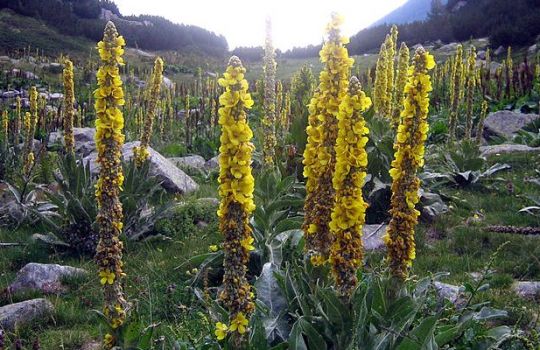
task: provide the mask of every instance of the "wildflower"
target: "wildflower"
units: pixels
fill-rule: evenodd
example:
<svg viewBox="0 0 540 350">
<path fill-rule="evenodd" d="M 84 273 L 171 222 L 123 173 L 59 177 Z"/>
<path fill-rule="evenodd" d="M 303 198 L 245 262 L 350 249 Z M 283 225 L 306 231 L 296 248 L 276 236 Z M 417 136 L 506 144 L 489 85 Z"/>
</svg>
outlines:
<svg viewBox="0 0 540 350">
<path fill-rule="evenodd" d="M 4 110 L 2 114 L 2 140 L 4 144 L 4 146 L 6 149 L 8 144 L 9 128 L 9 121 L 8 114 L 7 110 Z"/>
<path fill-rule="evenodd" d="M 424 143 L 427 138 L 428 127 L 427 118 L 429 103 L 429 93 L 432 89 L 430 78 L 427 72 L 436 66 L 433 57 L 421 47 L 416 50 L 412 65 L 409 69 L 409 75 L 405 90 L 404 108 L 401 114 L 401 122 L 398 128 L 394 147 L 395 153 L 390 174 L 392 178 L 391 217 L 384 239 L 388 249 L 388 259 L 393 275 L 401 279 L 406 278 L 408 269 L 415 257 L 414 228 L 417 222 L 419 212 L 414 208 L 419 199 L 418 193 L 420 185 L 420 181 L 417 176 L 418 169 L 424 165 Z"/>
<path fill-rule="evenodd" d="M 31 169 L 34 163 L 33 144 L 34 136 L 36 128 L 37 120 L 38 116 L 37 115 L 38 108 L 37 99 L 37 95 L 38 97 L 36 86 L 31 86 L 29 95 L 30 105 L 30 114 L 26 116 L 28 120 L 27 125 L 27 131 L 25 137 L 24 149 L 23 156 L 25 161 L 24 168 L 24 174 L 29 175 Z"/>
<path fill-rule="evenodd" d="M 63 77 L 64 89 L 64 140 L 67 154 L 73 156 L 74 154 L 74 143 L 75 143 L 73 131 L 74 113 L 74 108 L 73 106 L 75 101 L 74 96 L 73 66 L 73 63 L 67 58 L 64 63 Z"/>
<path fill-rule="evenodd" d="M 398 30 L 396 25 L 391 26 L 391 33 L 387 37 L 386 50 L 387 48 L 386 57 L 387 61 L 386 66 L 387 71 L 386 78 L 386 88 L 387 106 L 385 109 L 388 114 L 387 118 L 391 118 L 391 114 L 394 108 L 393 106 L 395 90 L 394 73 L 394 64 L 397 46 L 397 42 Z"/>
<path fill-rule="evenodd" d="M 379 53 L 376 67 L 374 87 L 373 96 L 373 101 L 375 113 L 381 116 L 385 116 L 387 111 L 385 110 L 388 105 L 387 86 L 387 77 L 388 71 L 386 66 L 388 62 L 387 55 L 387 39 L 381 46 Z"/>
<path fill-rule="evenodd" d="M 21 123 L 21 100 L 20 96 L 17 96 L 16 101 L 16 116 L 15 114 L 16 119 L 14 125 L 14 137 L 17 143 L 19 142 L 18 137 L 19 134 L 22 126 Z"/>
<path fill-rule="evenodd" d="M 219 297 L 231 314 L 231 319 L 235 319 L 240 314 L 249 314 L 255 309 L 249 293 L 251 288 L 246 278 L 246 274 L 250 248 L 253 241 L 252 230 L 249 224 L 249 217 L 255 208 L 253 200 L 254 179 L 251 173 L 251 158 L 254 147 L 251 141 L 253 134 L 247 122 L 246 109 L 253 107 L 253 101 L 248 91 L 248 84 L 244 77 L 245 69 L 238 57 L 232 55 L 225 73 L 217 82 L 225 89 L 219 99 L 219 123 L 221 127 L 219 164 L 220 162 L 219 185 L 219 192 L 221 199 L 218 215 L 220 222 L 220 230 L 224 237 L 223 249 L 224 255 L 224 266 L 223 289 Z"/>
<path fill-rule="evenodd" d="M 397 128 L 400 122 L 400 116 L 403 104 L 404 93 L 404 89 L 407 81 L 407 74 L 409 65 L 409 61 L 410 57 L 409 49 L 406 44 L 402 42 L 399 52 L 398 66 L 396 84 L 396 88 L 394 96 L 394 100 L 392 118 L 392 122 L 394 129 L 398 129 Z"/>
<path fill-rule="evenodd" d="M 214 333 L 218 340 L 223 340 L 227 335 L 228 331 L 228 327 L 226 324 L 219 322 L 216 323 L 216 328 Z"/>
<path fill-rule="evenodd" d="M 354 60 L 348 56 L 348 52 L 344 44 L 348 42 L 348 38 L 341 36 L 339 28 L 343 18 L 333 13 L 331 21 L 327 26 L 328 37 L 320 52 L 320 58 L 325 67 L 320 74 L 320 83 L 310 103 L 309 108 L 308 126 L 306 130 L 308 137 L 303 160 L 307 194 L 304 206 L 305 216 L 303 227 L 306 237 L 306 249 L 312 261 L 319 262 L 327 260 L 333 239 L 329 226 L 335 193 L 332 183 L 335 166 L 336 153 L 334 148 L 338 132 L 337 117 L 340 102 L 347 92 L 348 76 Z"/>
<path fill-rule="evenodd" d="M 274 163 L 276 140 L 275 132 L 276 110 L 276 90 L 275 81 L 276 67 L 274 47 L 272 43 L 271 28 L 271 23 L 270 19 L 266 19 L 266 29 L 265 50 L 263 72 L 264 70 L 264 116 L 262 122 L 264 135 L 263 156 L 264 165 L 268 168 L 272 167 Z"/>
<path fill-rule="evenodd" d="M 487 115 L 488 108 L 488 104 L 486 100 L 482 101 L 481 112 L 477 125 L 476 134 L 476 144 L 479 145 L 481 144 L 482 140 L 484 126 L 484 122 Z"/>
<path fill-rule="evenodd" d="M 151 79 L 151 85 L 148 103 L 148 108 L 143 132 L 140 143 L 140 146 L 133 148 L 134 161 L 139 168 L 147 160 L 150 155 L 148 149 L 153 127 L 153 122 L 158 98 L 159 98 L 162 80 L 163 64 L 162 58 L 158 57 L 155 61 Z"/>
<path fill-rule="evenodd" d="M 349 295 L 357 284 L 356 272 L 362 260 L 362 243 L 361 238 L 367 204 L 363 201 L 362 189 L 366 176 L 366 169 L 368 160 L 365 146 L 368 140 L 367 135 L 369 131 L 362 115 L 371 105 L 371 99 L 362 91 L 360 83 L 356 77 L 352 77 L 349 84 L 349 90 L 341 102 L 337 118 L 339 130 L 336 142 L 336 162 L 333 180 L 333 186 L 336 192 L 336 197 L 331 216 L 330 229 L 336 239 L 331 248 L 330 259 L 332 263 L 332 270 L 338 290 L 344 295 Z"/>
<path fill-rule="evenodd" d="M 212 252 L 217 252 L 219 249 L 220 248 L 216 245 L 210 245 L 209 247 L 209 251 Z"/>
<path fill-rule="evenodd" d="M 467 60 L 467 71 L 466 94 L 466 116 L 465 137 L 469 140 L 471 137 L 472 130 L 473 124 L 473 110 L 474 94 L 476 86 L 476 52 L 474 46 L 471 46 L 469 54 Z"/>
<path fill-rule="evenodd" d="M 119 194 L 124 180 L 121 163 L 122 147 L 125 138 L 122 132 L 124 124 L 124 119 L 120 108 L 125 102 L 119 70 L 119 65 L 123 64 L 122 54 L 125 41 L 118 33 L 113 23 L 109 21 L 106 25 L 103 40 L 98 43 L 98 49 L 102 64 L 97 73 L 98 89 L 94 91 L 96 116 L 96 133 L 95 137 L 98 153 L 97 161 L 101 167 L 95 193 L 98 206 L 98 213 L 96 219 L 99 230 L 99 240 L 96 250 L 95 258 L 103 286 L 105 310 L 111 325 L 119 327 L 125 320 L 128 303 L 125 299 L 122 286 L 122 280 L 125 275 L 123 271 L 122 254 L 123 245 L 120 239 L 123 226 L 122 204 L 119 199 Z M 114 346 L 114 338 L 111 344 L 104 344 L 107 350 Z"/>
<path fill-rule="evenodd" d="M 456 129 L 458 116 L 458 112 L 460 104 L 462 94 L 463 68 L 463 49 L 461 44 L 457 45 L 457 50 L 452 68 L 451 78 L 450 85 L 450 105 L 449 128 L 448 130 L 449 134 L 448 138 L 451 143 L 456 137 Z"/>
<path fill-rule="evenodd" d="M 236 316 L 231 322 L 230 329 L 232 331 L 238 331 L 239 334 L 243 334 L 246 332 L 246 328 L 248 324 L 248 320 L 242 312 L 239 312 Z"/>
<path fill-rule="evenodd" d="M 100 281 L 102 285 L 109 284 L 113 284 L 115 277 L 116 277 L 115 274 L 107 269 L 108 270 L 100 271 L 99 273 Z"/>
</svg>

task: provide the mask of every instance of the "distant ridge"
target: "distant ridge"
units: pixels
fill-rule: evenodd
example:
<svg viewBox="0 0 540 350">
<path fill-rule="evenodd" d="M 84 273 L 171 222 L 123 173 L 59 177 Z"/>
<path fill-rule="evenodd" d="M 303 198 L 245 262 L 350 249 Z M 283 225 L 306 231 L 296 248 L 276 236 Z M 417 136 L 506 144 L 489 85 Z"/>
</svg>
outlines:
<svg viewBox="0 0 540 350">
<path fill-rule="evenodd" d="M 410 0 L 406 2 L 406 3 L 375 22 L 369 27 L 385 24 L 403 24 L 410 23 L 416 21 L 422 21 L 426 19 L 429 12 L 430 12 L 432 0 Z M 442 0 L 443 4 L 446 4 L 447 0 Z"/>
</svg>

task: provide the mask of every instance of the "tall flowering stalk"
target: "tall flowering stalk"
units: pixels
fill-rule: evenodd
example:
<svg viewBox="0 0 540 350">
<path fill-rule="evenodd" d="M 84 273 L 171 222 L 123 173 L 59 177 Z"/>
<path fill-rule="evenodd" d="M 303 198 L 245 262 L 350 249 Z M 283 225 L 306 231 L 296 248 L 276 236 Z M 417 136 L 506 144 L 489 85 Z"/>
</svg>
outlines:
<svg viewBox="0 0 540 350">
<path fill-rule="evenodd" d="M 377 114 L 381 116 L 386 116 L 386 107 L 388 106 L 387 83 L 388 79 L 387 76 L 388 72 L 387 67 L 388 60 L 387 59 L 387 50 L 386 46 L 387 40 L 381 46 L 376 66 L 374 88 L 373 97 L 374 109 Z"/>
<path fill-rule="evenodd" d="M 485 99 L 482 103 L 481 109 L 481 113 L 477 124 L 476 133 L 476 144 L 479 145 L 481 144 L 483 135 L 484 123 L 487 115 L 488 109 L 488 103 Z"/>
<path fill-rule="evenodd" d="M 8 139 L 9 135 L 9 119 L 7 110 L 4 110 L 2 114 L 2 142 L 4 146 L 5 149 L 7 149 L 9 141 Z"/>
<path fill-rule="evenodd" d="M 74 117 L 75 113 L 74 108 L 74 101 L 75 103 L 74 95 L 73 64 L 68 58 L 64 62 L 63 78 L 64 90 L 64 141 L 66 149 L 66 153 L 69 155 L 74 156 L 74 143 L 75 143 L 73 131 Z"/>
<path fill-rule="evenodd" d="M 140 146 L 133 148 L 134 161 L 138 167 L 142 166 L 150 156 L 148 149 L 153 129 L 153 123 L 155 115 L 157 102 L 160 94 L 161 87 L 163 76 L 162 78 L 163 68 L 163 61 L 160 57 L 156 57 L 152 74 L 151 84 L 146 117 L 140 143 Z M 165 111 L 165 108 L 161 109 Z"/>
<path fill-rule="evenodd" d="M 458 120 L 458 114 L 462 93 L 463 69 L 463 49 L 461 44 L 457 45 L 457 50 L 452 68 L 451 78 L 450 95 L 450 104 L 449 127 L 449 141 L 453 142 L 456 136 L 456 128 Z"/>
<path fill-rule="evenodd" d="M 35 157 L 33 151 L 33 143 L 36 127 L 38 116 L 38 100 L 37 102 L 38 95 L 36 87 L 32 86 L 30 89 L 29 97 L 30 103 L 30 116 L 26 133 L 25 138 L 24 150 L 23 154 L 25 163 L 24 164 L 24 174 L 29 175 L 30 171 L 33 166 Z"/>
<path fill-rule="evenodd" d="M 348 56 L 348 52 L 344 44 L 348 43 L 348 38 L 341 36 L 339 28 L 343 21 L 337 14 L 333 14 L 331 21 L 327 26 L 328 39 L 324 44 L 320 52 L 320 57 L 324 67 L 320 74 L 320 81 L 319 86 L 309 106 L 308 129 L 307 127 L 308 143 L 304 152 L 304 175 L 307 179 L 306 186 L 307 193 L 304 206 L 305 216 L 303 227 L 306 237 L 306 248 L 311 260 L 314 265 L 322 264 L 328 259 L 333 240 L 329 225 L 331 218 L 331 212 L 334 201 L 335 193 L 332 183 L 335 168 L 336 154 L 334 148 L 338 134 L 337 117 L 340 102 L 347 92 L 349 71 L 355 61 Z"/>
<path fill-rule="evenodd" d="M 395 130 L 398 127 L 400 122 L 400 116 L 403 104 L 404 94 L 404 90 L 407 80 L 407 74 L 409 66 L 410 54 L 409 49 L 406 44 L 402 42 L 399 52 L 398 67 L 397 71 L 396 84 L 396 89 L 394 95 L 394 100 L 392 116 L 392 123 Z"/>
<path fill-rule="evenodd" d="M 384 239 L 388 249 L 388 258 L 392 274 L 401 280 L 405 279 L 408 273 L 408 269 L 415 257 L 415 246 L 414 229 L 418 219 L 419 213 L 415 208 L 419 198 L 420 181 L 417 176 L 417 170 L 424 165 L 424 144 L 427 137 L 428 127 L 427 118 L 429 106 L 429 93 L 432 89 L 430 78 L 427 71 L 435 67 L 434 58 L 421 47 L 416 50 L 412 65 L 409 70 L 409 76 L 405 91 L 404 108 L 401 115 L 401 122 L 398 128 L 394 147 L 395 153 L 390 172 L 393 181 L 390 213 L 391 217 Z"/>
<path fill-rule="evenodd" d="M 467 59 L 467 70 L 466 93 L 466 114 L 465 137 L 470 140 L 473 126 L 473 113 L 474 95 L 476 87 L 477 70 L 476 69 L 476 49 L 472 45 Z"/>
<path fill-rule="evenodd" d="M 19 140 L 19 134 L 21 130 L 22 126 L 21 117 L 21 100 L 20 96 L 17 96 L 16 101 L 16 110 L 14 126 L 14 139 L 16 144 L 18 144 Z"/>
<path fill-rule="evenodd" d="M 97 221 L 99 230 L 99 240 L 96 250 L 95 258 L 104 295 L 104 314 L 108 319 L 113 329 L 120 327 L 125 321 L 128 304 L 124 296 L 122 281 L 124 277 L 122 257 L 123 244 L 120 239 L 123 227 L 123 219 L 122 206 L 119 197 L 124 178 L 121 165 L 122 147 L 125 137 L 122 131 L 124 124 L 124 120 L 121 108 L 125 103 L 122 82 L 119 72 L 119 66 L 124 64 L 122 56 L 124 51 L 125 41 L 118 33 L 113 23 L 109 21 L 106 25 L 103 40 L 98 43 L 98 49 L 101 61 L 97 76 L 98 89 L 94 91 L 96 117 L 96 133 L 95 137 L 98 153 L 97 161 L 100 166 L 99 177 L 96 186 L 96 198 L 98 205 Z M 116 345 L 117 339 L 111 334 L 106 334 L 103 347 L 110 349 Z"/>
<path fill-rule="evenodd" d="M 363 254 L 362 245 L 362 228 L 365 222 L 365 211 L 368 205 L 363 199 L 362 190 L 365 181 L 368 159 L 365 147 L 368 140 L 367 136 L 369 132 L 362 114 L 371 106 L 371 99 L 365 95 L 357 78 L 353 76 L 350 81 L 348 92 L 344 97 L 340 105 L 337 117 L 339 130 L 336 142 L 336 162 L 333 180 L 333 186 L 336 192 L 336 197 L 331 216 L 330 229 L 335 239 L 330 252 L 330 260 L 338 291 L 343 295 L 350 295 L 358 283 L 356 272 L 362 261 Z"/>
<path fill-rule="evenodd" d="M 396 50 L 397 50 L 397 43 L 398 31 L 397 26 L 393 25 L 391 29 L 391 33 L 387 37 L 386 50 L 387 48 L 386 57 L 387 61 L 386 66 L 387 71 L 386 78 L 387 88 L 386 86 L 387 103 L 387 107 L 385 108 L 388 114 L 388 118 L 391 118 L 391 114 L 393 110 L 394 96 L 396 86 L 394 81 L 395 77 L 394 71 Z"/>
<path fill-rule="evenodd" d="M 271 25 L 270 19 L 266 19 L 266 32 L 265 47 L 264 64 L 263 68 L 264 72 L 264 116 L 262 122 L 264 135 L 263 148 L 263 160 L 266 167 L 270 168 L 274 165 L 275 149 L 277 142 L 275 134 L 276 114 L 276 87 L 275 83 L 276 67 L 274 47 L 272 42 Z"/>
<path fill-rule="evenodd" d="M 507 57 L 505 61 L 505 68 L 506 84 L 506 88 L 505 92 L 507 98 L 511 98 L 512 94 L 513 80 L 513 67 L 512 50 L 510 46 L 509 46 L 507 50 Z"/>
<path fill-rule="evenodd" d="M 224 236 L 224 266 L 223 289 L 219 297 L 230 313 L 230 324 L 227 330 L 241 334 L 245 333 L 248 322 L 247 318 L 254 309 L 252 298 L 251 288 L 246 278 L 246 274 L 250 251 L 254 249 L 252 245 L 254 240 L 248 218 L 255 208 L 253 199 L 254 181 L 251 171 L 252 154 L 254 147 L 251 141 L 253 134 L 247 122 L 246 109 L 250 109 L 253 105 L 253 101 L 248 91 L 248 84 L 244 77 L 245 69 L 238 57 L 232 56 L 229 61 L 227 69 L 223 76 L 218 82 L 225 90 L 219 98 L 219 125 L 221 125 L 220 148 L 220 157 L 219 192 L 221 199 L 218 215 L 220 222 L 220 230 Z M 225 326 L 220 324 L 217 328 Z"/>
</svg>

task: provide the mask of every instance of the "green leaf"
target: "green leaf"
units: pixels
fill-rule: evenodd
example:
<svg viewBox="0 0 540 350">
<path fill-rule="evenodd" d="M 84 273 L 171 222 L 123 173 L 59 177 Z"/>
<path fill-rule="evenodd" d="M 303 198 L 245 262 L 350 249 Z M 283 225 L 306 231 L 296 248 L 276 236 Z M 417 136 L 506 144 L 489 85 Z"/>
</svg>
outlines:
<svg viewBox="0 0 540 350">
<path fill-rule="evenodd" d="M 395 350 L 428 350 L 437 349 L 437 345 L 434 339 L 434 332 L 439 316 L 430 316 L 423 319 L 421 323 L 412 330 L 408 335 L 408 337 L 403 339 L 403 340 Z"/>
<path fill-rule="evenodd" d="M 312 325 L 311 323 L 307 321 L 303 316 L 296 322 L 300 323 L 301 328 L 304 334 L 306 335 L 310 349 L 324 350 L 327 349 L 326 343 L 323 338 Z"/>
<path fill-rule="evenodd" d="M 308 348 L 303 338 L 301 325 L 297 322 L 299 321 L 295 322 L 291 330 L 291 331 L 288 342 L 289 344 L 289 350 L 308 350 Z"/>
</svg>

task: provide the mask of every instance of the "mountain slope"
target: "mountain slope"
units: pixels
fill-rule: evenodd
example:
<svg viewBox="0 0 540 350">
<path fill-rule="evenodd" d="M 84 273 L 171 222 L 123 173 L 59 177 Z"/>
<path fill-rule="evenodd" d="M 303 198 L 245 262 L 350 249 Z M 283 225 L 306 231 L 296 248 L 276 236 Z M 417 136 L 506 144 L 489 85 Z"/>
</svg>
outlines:
<svg viewBox="0 0 540 350">
<path fill-rule="evenodd" d="M 430 12 L 432 0 L 410 0 L 387 15 L 373 23 L 371 27 L 384 24 L 403 24 L 412 22 L 417 21 L 425 20 L 429 12 Z M 443 3 L 447 3 L 444 0 Z"/>
</svg>

